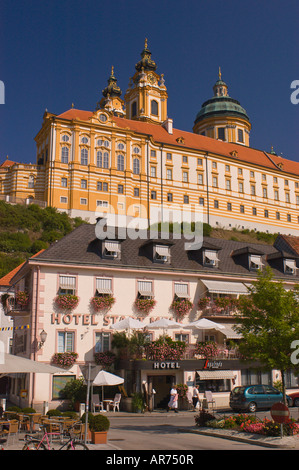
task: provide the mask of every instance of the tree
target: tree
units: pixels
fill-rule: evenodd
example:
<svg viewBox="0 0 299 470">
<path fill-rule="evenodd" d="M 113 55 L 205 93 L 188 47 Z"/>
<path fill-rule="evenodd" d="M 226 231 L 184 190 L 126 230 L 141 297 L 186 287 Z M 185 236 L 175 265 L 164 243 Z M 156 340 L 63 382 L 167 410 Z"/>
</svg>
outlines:
<svg viewBox="0 0 299 470">
<path fill-rule="evenodd" d="M 295 369 L 294 365 L 291 361 L 291 356 L 293 352 L 292 345 L 293 341 L 299 340 L 299 286 L 295 286 L 294 290 L 285 290 L 282 282 L 273 280 L 273 273 L 269 268 L 263 272 L 259 272 L 257 281 L 253 282 L 248 296 L 244 296 L 240 299 L 236 330 L 242 335 L 243 339 L 240 345 L 240 351 L 244 358 L 250 361 L 257 359 L 266 370 L 276 369 L 281 372 L 281 376 L 284 401 L 286 404 L 285 383 L 285 371 L 289 369 Z"/>
</svg>

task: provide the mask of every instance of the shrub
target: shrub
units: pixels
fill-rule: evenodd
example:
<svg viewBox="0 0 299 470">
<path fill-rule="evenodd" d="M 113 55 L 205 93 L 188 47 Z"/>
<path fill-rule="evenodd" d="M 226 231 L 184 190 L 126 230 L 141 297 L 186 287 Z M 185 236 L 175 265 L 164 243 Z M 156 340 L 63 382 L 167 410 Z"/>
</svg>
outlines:
<svg viewBox="0 0 299 470">
<path fill-rule="evenodd" d="M 89 421 L 89 427 L 91 431 L 95 432 L 99 432 L 108 431 L 110 426 L 110 422 L 108 418 L 106 416 L 99 414 L 95 415 L 93 415 L 91 419 Z"/>
<path fill-rule="evenodd" d="M 211 341 L 207 341 L 205 342 L 201 342 L 197 343 L 194 354 L 197 354 L 203 356 L 207 359 L 217 356 L 218 350 L 217 344 L 215 342 Z"/>
<path fill-rule="evenodd" d="M 207 423 L 215 420 L 216 419 L 215 416 L 210 413 L 204 409 L 202 410 L 200 410 L 199 414 L 194 417 L 196 425 L 200 427 L 204 427 L 207 426 Z"/>
<path fill-rule="evenodd" d="M 26 414 L 27 413 L 36 413 L 36 410 L 34 408 L 30 407 L 24 407 L 26 408 L 22 408 L 22 413 Z"/>
<path fill-rule="evenodd" d="M 57 409 L 50 409 L 52 410 L 48 410 L 46 414 L 47 416 L 52 417 L 58 416 L 62 416 L 63 413 L 61 413 L 63 412 Z"/>
</svg>

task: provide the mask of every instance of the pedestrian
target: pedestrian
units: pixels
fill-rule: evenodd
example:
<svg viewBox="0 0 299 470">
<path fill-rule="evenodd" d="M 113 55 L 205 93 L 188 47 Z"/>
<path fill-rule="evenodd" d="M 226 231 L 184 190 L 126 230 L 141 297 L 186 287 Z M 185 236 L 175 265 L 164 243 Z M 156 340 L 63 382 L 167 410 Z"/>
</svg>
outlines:
<svg viewBox="0 0 299 470">
<path fill-rule="evenodd" d="M 178 405 L 178 393 L 175 385 L 174 384 L 170 392 L 170 398 L 167 411 L 173 409 L 175 413 L 178 413 L 178 409 L 177 411 Z"/>
<path fill-rule="evenodd" d="M 193 405 L 193 411 L 196 411 L 196 408 L 200 398 L 199 395 L 199 386 L 197 385 L 195 385 L 193 389 L 192 397 Z"/>
</svg>

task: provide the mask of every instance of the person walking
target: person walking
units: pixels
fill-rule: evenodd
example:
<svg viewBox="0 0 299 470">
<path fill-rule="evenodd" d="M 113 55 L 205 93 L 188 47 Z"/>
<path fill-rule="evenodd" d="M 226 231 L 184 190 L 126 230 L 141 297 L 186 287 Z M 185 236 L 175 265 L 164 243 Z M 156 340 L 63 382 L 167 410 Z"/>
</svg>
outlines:
<svg viewBox="0 0 299 470">
<path fill-rule="evenodd" d="M 170 399 L 168 403 L 168 407 L 167 411 L 173 409 L 175 413 L 178 413 L 178 393 L 175 385 L 174 384 L 170 392 Z"/>
<path fill-rule="evenodd" d="M 199 393 L 199 386 L 197 385 L 195 385 L 193 389 L 192 397 L 193 405 L 193 411 L 196 411 L 196 407 L 198 403 L 200 398 Z"/>
</svg>

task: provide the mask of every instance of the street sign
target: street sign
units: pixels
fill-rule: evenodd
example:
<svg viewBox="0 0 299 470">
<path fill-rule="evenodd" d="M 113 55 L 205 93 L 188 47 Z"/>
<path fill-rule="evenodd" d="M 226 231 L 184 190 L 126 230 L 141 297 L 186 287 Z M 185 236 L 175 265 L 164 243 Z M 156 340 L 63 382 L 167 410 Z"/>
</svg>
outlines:
<svg viewBox="0 0 299 470">
<path fill-rule="evenodd" d="M 289 409 L 285 404 L 278 402 L 273 405 L 270 411 L 271 412 L 271 416 L 274 421 L 282 424 L 288 422 L 290 414 Z"/>
</svg>

